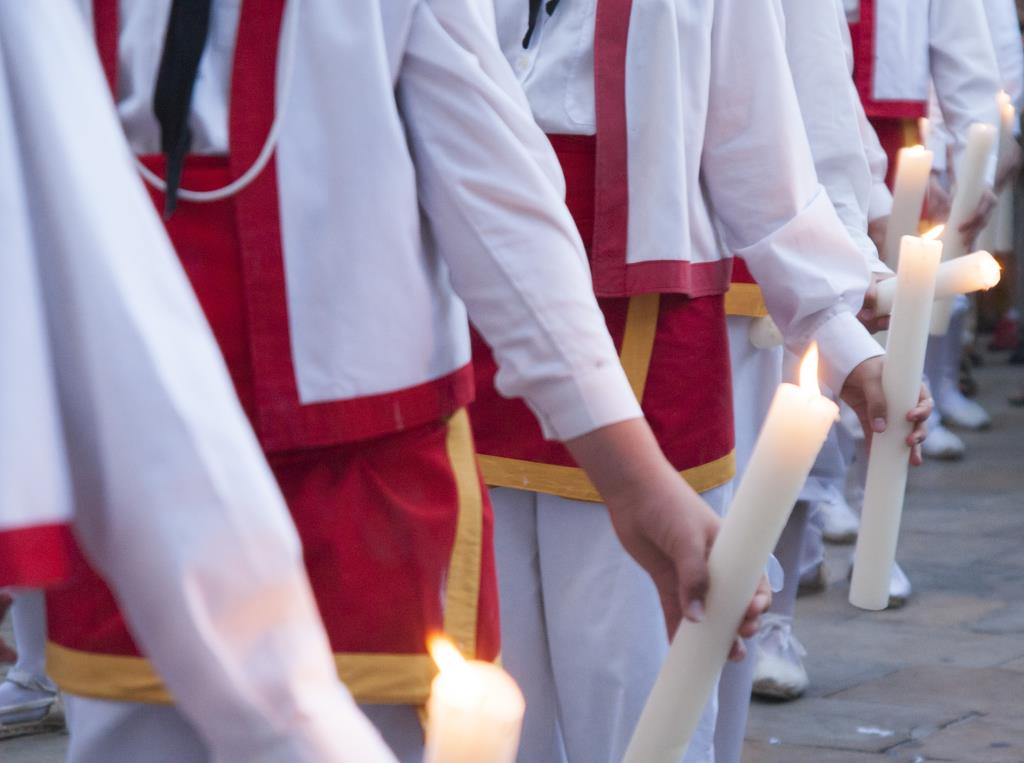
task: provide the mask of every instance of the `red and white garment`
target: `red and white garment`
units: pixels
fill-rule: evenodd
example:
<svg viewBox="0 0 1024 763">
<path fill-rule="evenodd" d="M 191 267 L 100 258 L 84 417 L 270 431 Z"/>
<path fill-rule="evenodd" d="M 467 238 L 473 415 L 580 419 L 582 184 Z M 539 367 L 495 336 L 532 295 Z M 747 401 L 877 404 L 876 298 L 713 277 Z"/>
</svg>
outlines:
<svg viewBox="0 0 1024 763">
<path fill-rule="evenodd" d="M 228 760 L 296 761 L 354 760 L 384 763 L 394 760 L 332 673 L 330 655 L 304 570 L 297 536 L 235 397 L 215 345 L 131 163 L 94 53 L 76 10 L 67 0 L 42 3 L 0 3 L 0 289 L 0 347 L 12 365 L 0 374 L 3 438 L 0 448 L 0 584 L 41 585 L 54 582 L 68 571 L 63 543 L 73 501 L 75 535 L 93 563 L 115 587 L 134 631 L 216 758 Z"/>
<path fill-rule="evenodd" d="M 728 290 L 730 252 L 743 257 L 759 282 L 766 285 L 766 304 L 789 342 L 797 347 L 817 338 L 822 349 L 828 378 L 837 385 L 856 364 L 877 351 L 855 319 L 869 277 L 863 259 L 846 234 L 816 178 L 785 56 L 778 9 L 772 4 L 726 0 L 697 7 L 683 0 L 562 2 L 550 17 L 543 11 L 528 48 L 521 46 L 528 21 L 528 4 L 513 0 L 495 1 L 499 41 L 523 85 L 540 126 L 549 134 L 597 135 L 598 173 L 606 154 L 620 181 L 613 186 L 597 177 L 601 193 L 624 194 L 629 206 L 608 211 L 608 219 L 625 216 L 625 243 L 593 251 L 595 290 L 599 296 L 624 296 L 645 292 L 680 293 L 695 297 Z M 605 60 L 626 89 L 623 116 L 605 153 L 601 145 L 606 104 L 595 98 L 595 72 Z M 624 30 L 605 55 L 595 56 L 595 30 L 606 15 L 616 19 Z M 613 265 L 605 277 L 600 262 Z"/>
</svg>

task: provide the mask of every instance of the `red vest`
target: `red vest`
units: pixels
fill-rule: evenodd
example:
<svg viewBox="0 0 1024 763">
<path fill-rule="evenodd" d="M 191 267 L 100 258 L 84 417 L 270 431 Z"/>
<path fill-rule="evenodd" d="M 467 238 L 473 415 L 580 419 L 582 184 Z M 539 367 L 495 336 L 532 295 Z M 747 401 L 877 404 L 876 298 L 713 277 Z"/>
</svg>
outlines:
<svg viewBox="0 0 1024 763">
<path fill-rule="evenodd" d="M 235 196 L 209 204 L 182 202 L 166 226 L 224 356 L 243 407 L 255 425 L 303 543 L 305 563 L 341 677 L 356 698 L 366 703 L 425 703 L 435 668 L 425 646 L 431 632 L 446 631 L 467 655 L 492 661 L 500 649 L 490 506 L 477 469 L 470 426 L 462 406 L 470 397 L 473 382 L 468 366 L 447 379 L 389 395 L 310 406 L 298 402 L 290 352 L 275 174 L 273 160 L 252 184 Z M 140 654 L 107 587 L 87 568 L 70 587 L 51 593 L 48 671 L 64 689 L 79 695 L 126 701 L 165 702 L 170 700 L 158 675 Z M 181 187 L 206 190 L 220 187 L 242 174 L 259 152 L 273 118 L 274 74 L 283 0 L 246 0 L 240 21 L 230 104 L 231 157 L 187 157 Z M 98 43 L 109 78 L 116 80 L 117 0 L 94 1 Z M 146 156 L 145 163 L 162 177 L 163 159 Z M 150 190 L 158 210 L 164 195 Z M 394 420 L 406 417 L 400 432 Z"/>
<path fill-rule="evenodd" d="M 248 412 L 263 447 L 269 451 L 338 444 L 379 436 L 445 418 L 466 405 L 472 399 L 472 374 L 469 365 L 442 378 L 397 391 L 360 398 L 305 404 L 299 399 L 291 349 L 275 162 L 271 160 L 258 178 L 212 213 L 237 228 L 238 276 L 244 288 L 241 292 L 244 334 L 237 338 L 244 346 L 253 388 Z M 250 0 L 241 13 L 231 90 L 229 125 L 231 151 L 228 160 L 228 181 L 237 180 L 254 162 L 264 145 L 273 120 L 277 50 L 284 0 L 261 0 L 265 7 L 255 11 Z M 96 0 L 94 14 L 99 52 L 114 94 L 117 90 L 118 3 Z"/>
<path fill-rule="evenodd" d="M 664 453 L 696 490 L 704 491 L 728 482 L 735 472 L 730 366 L 722 295 L 692 299 L 682 294 L 652 294 L 602 299 L 598 301 L 628 377 Z M 473 353 L 478 397 L 470 409 L 482 469 L 488 485 L 528 489 L 579 500 L 600 501 L 594 486 L 560 443 L 544 440 L 535 418 L 522 401 L 503 398 L 494 387 L 495 365 L 489 349 L 475 333 Z M 596 199 L 595 138 L 587 136 L 550 136 L 566 177 L 567 203 L 592 258 L 592 243 L 602 228 Z"/>
</svg>

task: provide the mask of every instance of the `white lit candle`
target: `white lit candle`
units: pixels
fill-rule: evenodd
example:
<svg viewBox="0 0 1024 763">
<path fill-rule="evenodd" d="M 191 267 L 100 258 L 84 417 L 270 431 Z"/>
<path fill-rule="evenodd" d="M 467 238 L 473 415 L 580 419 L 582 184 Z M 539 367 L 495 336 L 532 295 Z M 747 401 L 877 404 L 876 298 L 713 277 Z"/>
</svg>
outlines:
<svg viewBox="0 0 1024 763">
<path fill-rule="evenodd" d="M 1003 253 L 1013 251 L 1013 223 L 1014 209 L 1012 184 L 1008 184 L 1001 192 L 999 198 L 999 204 L 993 216 L 994 226 L 993 248 L 996 252 Z M 1000 91 L 999 98 L 1000 114 L 1001 118 L 999 151 L 1001 157 L 1006 155 L 1013 150 L 1016 139 L 1014 132 L 1014 126 L 1017 118 L 1015 109 L 1009 95 L 1004 91 Z"/>
<path fill-rule="evenodd" d="M 882 256 L 885 262 L 895 270 L 897 266 L 900 239 L 905 235 L 917 235 L 933 160 L 933 152 L 918 145 L 901 149 L 898 153 L 897 164 L 893 192 L 893 205 L 888 224 Z"/>
<path fill-rule="evenodd" d="M 967 245 L 960 230 L 961 225 L 974 214 L 987 187 L 986 175 L 996 137 L 996 127 L 987 124 L 975 123 L 969 129 L 966 150 L 956 174 L 956 188 L 942 240 L 943 245 L 942 260 L 952 260 L 965 254 Z M 936 303 L 932 316 L 931 333 L 937 335 L 946 334 L 952 312 L 952 299 L 943 299 Z"/>
<path fill-rule="evenodd" d="M 710 552 L 708 563 L 710 583 L 705 603 L 705 618 L 700 624 L 685 620 L 679 628 L 625 754 L 624 763 L 679 763 L 736 637 L 736 633 L 772 551 L 829 430 L 838 415 L 838 405 L 820 394 L 817 382 L 817 348 L 813 345 L 801 365 L 800 386 L 784 383 L 777 390 L 746 471 Z"/>
<path fill-rule="evenodd" d="M 954 260 L 943 263 L 938 267 L 935 296 L 939 299 L 991 289 L 999 283 L 1001 276 L 1001 268 L 996 259 L 987 251 L 979 251 Z M 897 279 L 890 278 L 879 283 L 877 289 L 876 313 L 881 316 L 891 314 L 897 286 Z"/>
<path fill-rule="evenodd" d="M 428 763 L 514 763 L 517 754 L 525 703 L 522 693 L 513 679 L 501 668 L 491 663 L 465 660 L 451 642 L 442 637 L 434 637 L 429 645 L 431 654 L 440 669 L 433 682 L 427 708 L 428 715 L 424 761 Z"/>
<path fill-rule="evenodd" d="M 906 442 L 913 426 L 904 416 L 918 401 L 929 330 L 929 320 L 935 296 L 936 280 L 943 244 L 939 241 L 907 236 L 902 241 L 893 313 L 889 330 L 882 381 L 889 415 L 886 431 L 872 435 L 860 527 L 855 554 L 855 561 L 849 597 L 851 604 L 864 609 L 879 610 L 888 606 L 890 573 L 894 560 L 908 473 L 910 449 Z"/>
</svg>

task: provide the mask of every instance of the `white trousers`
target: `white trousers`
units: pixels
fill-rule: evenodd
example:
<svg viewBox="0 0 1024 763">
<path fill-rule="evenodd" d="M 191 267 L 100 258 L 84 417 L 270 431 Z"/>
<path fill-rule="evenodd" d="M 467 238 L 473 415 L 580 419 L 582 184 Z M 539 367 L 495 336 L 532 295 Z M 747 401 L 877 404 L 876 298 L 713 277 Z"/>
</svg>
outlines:
<svg viewBox="0 0 1024 763">
<path fill-rule="evenodd" d="M 782 378 L 782 346 L 759 350 L 749 341 L 749 330 L 754 319 L 742 316 L 727 316 L 727 326 L 730 345 L 736 442 L 737 485 L 745 469 L 776 389 Z M 719 715 L 715 735 L 715 763 L 740 763 L 748 713 L 755 661 L 755 645 L 747 641 L 748 657 L 740 663 L 729 663 L 723 671 L 719 691 Z"/>
<path fill-rule="evenodd" d="M 492 489 L 502 624 L 502 662 L 524 690 L 527 707 L 518 762 L 523 763 L 619 763 L 668 649 L 666 629 L 655 587 L 647 575 L 621 547 L 604 506 L 513 489 Z M 684 760 L 688 763 L 711 763 L 716 702 L 712 697 Z M 731 492 L 731 484 L 702 495 L 720 513 Z"/>
<path fill-rule="evenodd" d="M 210 751 L 193 726 L 174 706 L 100 700 L 64 694 L 67 725 L 71 735 L 67 763 L 213 763 Z M 401 763 L 422 763 L 423 735 L 416 708 L 404 705 L 361 705 L 360 709 L 370 718 Z M 242 761 L 224 761 L 219 763 L 246 763 Z"/>
</svg>

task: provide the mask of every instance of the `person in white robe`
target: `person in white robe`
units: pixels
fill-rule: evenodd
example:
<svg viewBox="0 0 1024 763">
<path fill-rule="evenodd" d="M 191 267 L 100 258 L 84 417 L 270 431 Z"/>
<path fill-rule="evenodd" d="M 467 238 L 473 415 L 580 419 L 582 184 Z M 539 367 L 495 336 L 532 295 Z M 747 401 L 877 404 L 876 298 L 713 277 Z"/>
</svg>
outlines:
<svg viewBox="0 0 1024 763">
<path fill-rule="evenodd" d="M 219 761 L 388 763 L 395 760 L 333 673 L 327 642 L 304 573 L 297 536 L 233 392 L 211 335 L 133 168 L 96 60 L 77 12 L 67 0 L 41 3 L 0 2 L 0 331 L 5 372 L 0 375 L 0 584 L 31 586 L 56 583 L 67 575 L 62 540 L 70 527 L 96 567 L 111 581 L 138 637 L 159 667 L 190 721 Z M 146 719 L 140 715 L 134 733 L 146 737 Z M 86 760 L 118 760 L 100 750 Z M 86 739 L 71 739 L 72 759 Z"/>
</svg>

